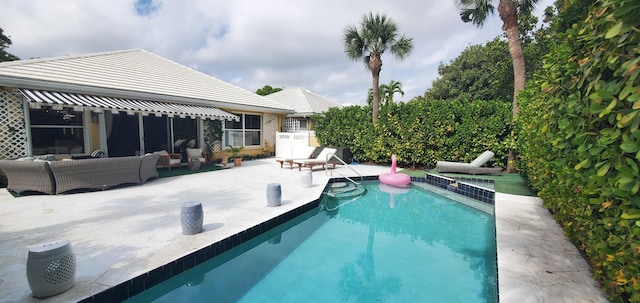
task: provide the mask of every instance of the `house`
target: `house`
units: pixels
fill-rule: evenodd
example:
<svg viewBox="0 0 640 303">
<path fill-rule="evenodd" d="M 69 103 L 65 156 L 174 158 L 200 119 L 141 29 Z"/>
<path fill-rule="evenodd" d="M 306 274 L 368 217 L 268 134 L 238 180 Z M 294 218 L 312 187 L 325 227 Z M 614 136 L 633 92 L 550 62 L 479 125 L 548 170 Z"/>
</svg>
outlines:
<svg viewBox="0 0 640 303">
<path fill-rule="evenodd" d="M 280 91 L 267 95 L 266 97 L 293 108 L 295 112 L 287 114 L 283 129 L 284 132 L 277 133 L 276 147 L 275 150 L 276 157 L 289 158 L 296 153 L 293 151 L 308 146 L 320 146 L 315 136 L 315 132 L 311 131 L 313 122 L 312 116 L 326 112 L 330 107 L 342 107 L 339 103 L 303 88 L 297 87 L 290 88 L 285 88 Z"/>
<path fill-rule="evenodd" d="M 310 118 L 314 115 L 323 113 L 332 107 L 341 107 L 341 104 L 318 94 L 303 88 L 297 87 L 290 88 L 285 88 L 278 92 L 267 95 L 266 97 L 293 108 L 295 113 L 286 114 L 286 120 L 284 126 L 284 130 L 288 132 L 294 132 L 311 130 L 312 121 Z"/>
<path fill-rule="evenodd" d="M 213 152 L 221 151 L 226 146 L 245 146 L 243 152 L 250 154 L 261 153 L 266 146 L 274 147 L 276 133 L 281 127 L 287 114 L 295 113 L 293 108 L 143 50 L 127 50 L 5 62 L 0 64 L 0 158 L 6 159 L 30 155 L 54 154 L 58 158 L 88 155 L 94 150 L 102 150 L 109 156 L 126 156 L 157 151 L 180 152 L 187 146 L 202 147 Z M 222 128 L 222 139 L 215 142 L 207 141 L 209 131 L 215 127 Z"/>
</svg>

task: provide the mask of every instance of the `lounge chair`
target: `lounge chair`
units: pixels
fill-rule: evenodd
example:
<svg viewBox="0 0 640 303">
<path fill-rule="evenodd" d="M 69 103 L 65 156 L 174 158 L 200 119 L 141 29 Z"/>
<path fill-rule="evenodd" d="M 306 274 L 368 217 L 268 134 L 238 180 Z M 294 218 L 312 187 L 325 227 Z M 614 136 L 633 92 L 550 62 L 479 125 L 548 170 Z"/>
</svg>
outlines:
<svg viewBox="0 0 640 303">
<path fill-rule="evenodd" d="M 276 161 L 280 164 L 282 169 L 285 163 L 289 165 L 291 170 L 294 165 L 294 161 L 299 161 L 313 159 L 313 155 L 317 147 L 307 146 L 305 147 L 301 147 L 294 150 L 292 154 L 288 157 L 276 157 Z"/>
<path fill-rule="evenodd" d="M 337 150 L 333 148 L 323 148 L 316 158 L 312 159 L 302 160 L 294 160 L 294 164 L 298 165 L 299 171 L 303 167 L 309 167 L 310 170 L 313 170 L 313 166 L 322 165 L 323 169 L 327 165 L 332 165 L 335 169 L 335 162 L 327 162 L 327 154 L 335 154 Z"/>
<path fill-rule="evenodd" d="M 490 151 L 486 151 L 479 156 L 470 163 L 456 162 L 438 161 L 436 165 L 436 170 L 440 173 L 448 172 L 449 173 L 455 173 L 470 174 L 474 175 L 479 174 L 496 174 L 500 175 L 503 169 L 499 167 L 480 167 L 491 159 L 494 155 L 494 153 Z"/>
</svg>

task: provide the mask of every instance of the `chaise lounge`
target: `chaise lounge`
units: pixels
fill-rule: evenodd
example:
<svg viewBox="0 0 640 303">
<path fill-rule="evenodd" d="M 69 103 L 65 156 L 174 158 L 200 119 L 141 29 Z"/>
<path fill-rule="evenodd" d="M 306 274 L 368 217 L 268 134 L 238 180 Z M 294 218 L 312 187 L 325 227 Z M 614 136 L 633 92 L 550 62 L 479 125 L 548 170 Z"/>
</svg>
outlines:
<svg viewBox="0 0 640 303">
<path fill-rule="evenodd" d="M 285 163 L 289 165 L 292 170 L 294 166 L 294 161 L 299 161 L 313 159 L 313 155 L 316 149 L 315 147 L 309 146 L 301 147 L 297 149 L 288 157 L 277 157 L 276 160 L 280 165 L 282 169 Z"/>
<path fill-rule="evenodd" d="M 479 156 L 470 163 L 456 162 L 438 161 L 436 165 L 436 170 L 440 173 L 456 173 L 477 175 L 478 174 L 495 174 L 500 175 L 503 169 L 499 167 L 482 167 L 485 163 L 489 161 L 494 155 L 494 153 L 490 151 L 486 151 Z"/>
<path fill-rule="evenodd" d="M 302 167 L 309 167 L 310 170 L 313 170 L 313 166 L 322 165 L 323 169 L 327 165 L 332 165 L 334 169 L 336 164 L 335 162 L 331 162 L 326 158 L 330 154 L 335 154 L 337 150 L 333 148 L 326 148 L 325 146 L 316 158 L 312 159 L 300 160 L 294 160 L 293 163 L 297 165 L 300 171 Z"/>
</svg>

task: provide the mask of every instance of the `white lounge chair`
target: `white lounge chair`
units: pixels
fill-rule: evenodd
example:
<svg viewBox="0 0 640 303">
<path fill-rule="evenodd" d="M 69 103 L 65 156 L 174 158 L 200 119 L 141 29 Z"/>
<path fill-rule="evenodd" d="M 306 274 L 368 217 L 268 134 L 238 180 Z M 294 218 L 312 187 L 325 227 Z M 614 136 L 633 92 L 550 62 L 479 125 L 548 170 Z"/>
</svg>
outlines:
<svg viewBox="0 0 640 303">
<path fill-rule="evenodd" d="M 315 159 L 299 160 L 294 160 L 294 164 L 298 165 L 299 171 L 303 167 L 309 167 L 310 170 L 313 170 L 313 166 L 322 165 L 323 169 L 325 165 L 332 165 L 335 169 L 335 162 L 331 163 L 332 162 L 327 162 L 327 154 L 335 154 L 337 150 L 333 148 L 327 148 L 325 147 L 318 155 Z"/>
<path fill-rule="evenodd" d="M 291 170 L 294 165 L 294 161 L 298 161 L 312 159 L 312 156 L 315 151 L 316 147 L 308 146 L 304 147 L 300 147 L 295 149 L 292 154 L 285 157 L 276 157 L 276 161 L 281 164 L 281 169 L 283 166 L 286 162 L 290 167 Z"/>
<path fill-rule="evenodd" d="M 490 151 L 486 151 L 479 156 L 470 163 L 456 162 L 438 161 L 436 165 L 436 170 L 440 173 L 448 172 L 449 173 L 455 173 L 470 174 L 474 175 L 479 174 L 496 174 L 500 175 L 503 169 L 499 167 L 480 167 L 494 157 L 494 153 Z"/>
</svg>

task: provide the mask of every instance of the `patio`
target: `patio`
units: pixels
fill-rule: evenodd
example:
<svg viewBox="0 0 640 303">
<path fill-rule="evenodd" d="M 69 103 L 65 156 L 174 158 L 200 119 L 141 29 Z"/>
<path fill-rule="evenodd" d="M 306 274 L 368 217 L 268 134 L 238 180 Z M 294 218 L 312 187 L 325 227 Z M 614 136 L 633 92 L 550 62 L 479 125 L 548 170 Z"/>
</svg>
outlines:
<svg viewBox="0 0 640 303">
<path fill-rule="evenodd" d="M 0 302 L 68 302 L 81 300 L 174 260 L 318 198 L 330 176 L 326 176 L 324 170 L 317 169 L 313 173 L 313 188 L 303 188 L 300 171 L 282 168 L 272 159 L 244 161 L 242 167 L 224 170 L 152 180 L 143 185 L 104 191 L 53 196 L 38 195 L 15 198 L 5 190 L 0 190 L 0 241 L 2 248 L 0 255 Z M 591 278 L 588 266 L 537 198 L 496 193 L 496 217 L 498 252 L 500 301 L 524 303 L 533 302 L 608 302 Z M 75 286 L 62 294 L 46 299 L 33 299 L 25 276 L 28 247 L 59 239 L 69 239 L 77 259 Z M 204 232 L 190 236 L 182 235 L 179 219 L 181 203 L 189 201 L 202 201 L 204 212 Z M 266 207 L 266 188 L 268 183 L 282 184 L 282 207 Z M 362 175 L 376 175 L 388 171 L 388 167 L 358 165 L 353 167 Z M 337 166 L 336 171 L 349 176 L 352 172 L 343 166 Z"/>
</svg>

